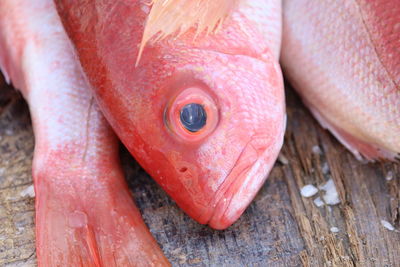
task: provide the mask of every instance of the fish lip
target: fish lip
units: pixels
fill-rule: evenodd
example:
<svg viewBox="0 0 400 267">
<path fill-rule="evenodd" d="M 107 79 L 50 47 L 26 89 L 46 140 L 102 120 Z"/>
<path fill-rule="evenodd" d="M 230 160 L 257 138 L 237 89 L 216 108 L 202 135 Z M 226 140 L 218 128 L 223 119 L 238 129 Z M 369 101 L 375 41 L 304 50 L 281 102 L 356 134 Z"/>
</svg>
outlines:
<svg viewBox="0 0 400 267">
<path fill-rule="evenodd" d="M 257 149 L 252 144 L 254 140 L 252 140 L 246 145 L 232 170 L 216 193 L 216 196 L 212 202 L 213 210 L 207 224 L 214 229 L 222 230 L 233 224 L 241 215 L 252 201 L 260 189 L 267 178 L 269 173 L 273 166 L 278 155 L 283 142 L 283 137 L 281 142 L 277 142 L 274 146 L 264 148 L 260 154 L 257 153 Z M 240 165 L 243 160 L 247 160 L 250 163 L 245 165 Z M 250 161 L 249 159 L 248 153 L 256 152 L 256 155 L 253 154 Z"/>
<path fill-rule="evenodd" d="M 215 206 L 214 211 L 211 216 L 210 220 L 208 221 L 208 225 L 214 229 L 221 230 L 225 229 L 234 223 L 241 215 L 253 199 L 266 179 L 268 175 L 264 175 L 260 178 L 258 177 L 254 179 L 256 186 L 256 190 L 251 190 L 247 193 L 243 192 L 245 189 L 240 192 L 235 193 L 230 195 L 226 197 L 221 197 Z M 254 166 L 253 166 L 237 178 L 237 180 L 243 180 L 245 182 L 252 178 L 248 174 L 253 172 Z M 236 180 L 234 183 L 237 184 Z"/>
</svg>

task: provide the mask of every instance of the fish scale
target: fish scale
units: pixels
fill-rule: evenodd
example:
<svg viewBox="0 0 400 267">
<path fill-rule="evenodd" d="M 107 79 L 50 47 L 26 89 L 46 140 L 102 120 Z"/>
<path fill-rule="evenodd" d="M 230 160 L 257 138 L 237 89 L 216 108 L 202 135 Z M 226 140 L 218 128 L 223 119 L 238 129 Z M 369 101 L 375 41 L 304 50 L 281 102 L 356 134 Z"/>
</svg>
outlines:
<svg viewBox="0 0 400 267">
<path fill-rule="evenodd" d="M 371 160 L 382 158 L 394 159 L 400 150 L 400 91 L 395 82 L 398 78 L 398 65 L 400 61 L 400 49 L 399 45 L 400 31 L 393 31 L 388 36 L 388 29 L 395 29 L 395 25 L 400 22 L 400 12 L 396 13 L 389 11 L 398 9 L 394 1 L 383 1 L 376 12 L 372 12 L 374 5 L 364 1 L 325 1 L 316 3 L 306 0 L 284 1 L 283 9 L 284 19 L 282 53 L 282 63 L 286 76 L 300 94 L 306 104 L 321 123 L 327 128 L 360 159 L 360 154 Z M 370 29 L 381 28 L 385 22 L 387 29 L 380 31 L 384 35 L 379 38 L 378 32 Z M 390 16 L 384 19 L 384 22 L 377 24 L 377 17 L 384 17 L 385 12 L 389 12 Z M 379 52 L 389 50 L 395 55 L 389 60 L 386 54 Z"/>
</svg>

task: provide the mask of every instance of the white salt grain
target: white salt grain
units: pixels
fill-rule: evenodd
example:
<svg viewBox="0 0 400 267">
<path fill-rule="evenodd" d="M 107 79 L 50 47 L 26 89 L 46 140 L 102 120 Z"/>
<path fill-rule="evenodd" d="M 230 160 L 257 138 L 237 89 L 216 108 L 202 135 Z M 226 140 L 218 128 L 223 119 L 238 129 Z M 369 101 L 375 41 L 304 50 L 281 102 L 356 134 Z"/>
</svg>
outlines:
<svg viewBox="0 0 400 267">
<path fill-rule="evenodd" d="M 35 196 L 34 186 L 32 185 L 30 185 L 30 186 L 21 191 L 20 194 L 21 197 L 25 197 L 29 196 L 30 198 L 34 198 Z"/>
<path fill-rule="evenodd" d="M 282 154 L 279 154 L 278 158 L 279 162 L 283 164 L 283 165 L 287 165 L 289 163 L 288 159 Z"/>
<path fill-rule="evenodd" d="M 6 129 L 5 132 L 6 135 L 10 136 L 14 134 L 14 131 L 11 129 Z"/>
<path fill-rule="evenodd" d="M 310 184 L 308 185 L 306 185 L 302 187 L 300 192 L 303 197 L 310 197 L 315 195 L 318 191 L 318 189 L 314 186 Z"/>
<path fill-rule="evenodd" d="M 386 176 L 385 179 L 388 181 L 392 180 L 394 175 L 392 171 L 389 171 Z"/>
<path fill-rule="evenodd" d="M 327 162 L 324 162 L 322 168 L 322 173 L 325 175 L 329 173 L 330 169 L 330 168 Z"/>
<path fill-rule="evenodd" d="M 330 230 L 332 233 L 338 233 L 339 231 L 340 230 L 336 227 L 331 227 Z"/>
<path fill-rule="evenodd" d="M 312 151 L 314 154 L 321 155 L 322 153 L 322 151 L 318 145 L 316 145 L 312 147 Z"/>
<path fill-rule="evenodd" d="M 282 154 L 279 154 L 278 158 L 279 162 L 283 164 L 283 165 L 287 165 L 289 164 L 289 160 Z"/>
<path fill-rule="evenodd" d="M 319 207 L 323 206 L 324 204 L 324 203 L 321 199 L 320 197 L 316 197 L 318 198 L 314 199 L 314 201 L 313 201 L 316 206 Z"/>
<path fill-rule="evenodd" d="M 394 231 L 395 229 L 392 224 L 385 220 L 381 220 L 381 224 L 386 228 L 391 231 Z"/>
<path fill-rule="evenodd" d="M 340 203 L 340 201 L 339 196 L 334 183 L 332 179 L 329 179 L 323 186 L 319 187 L 322 190 L 326 192 L 323 196 L 323 199 L 326 204 L 331 205 L 335 205 Z"/>
</svg>

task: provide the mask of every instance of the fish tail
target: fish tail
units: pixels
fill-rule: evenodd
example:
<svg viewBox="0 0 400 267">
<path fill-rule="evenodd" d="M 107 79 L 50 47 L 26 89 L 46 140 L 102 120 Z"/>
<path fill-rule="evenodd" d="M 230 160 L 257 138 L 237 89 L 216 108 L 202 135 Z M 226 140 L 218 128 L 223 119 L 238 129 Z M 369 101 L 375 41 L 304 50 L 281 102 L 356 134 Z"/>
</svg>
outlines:
<svg viewBox="0 0 400 267">
<path fill-rule="evenodd" d="M 135 206 L 128 189 L 123 180 L 122 171 L 117 169 L 107 171 L 107 176 L 92 179 L 87 171 L 84 166 L 80 167 L 76 163 L 68 162 L 68 164 L 49 162 L 43 170 L 34 172 L 36 199 L 36 220 L 37 256 L 39 266 L 87 266 L 91 267 L 118 266 L 169 266 L 168 262 L 144 223 L 138 210 Z"/>
</svg>

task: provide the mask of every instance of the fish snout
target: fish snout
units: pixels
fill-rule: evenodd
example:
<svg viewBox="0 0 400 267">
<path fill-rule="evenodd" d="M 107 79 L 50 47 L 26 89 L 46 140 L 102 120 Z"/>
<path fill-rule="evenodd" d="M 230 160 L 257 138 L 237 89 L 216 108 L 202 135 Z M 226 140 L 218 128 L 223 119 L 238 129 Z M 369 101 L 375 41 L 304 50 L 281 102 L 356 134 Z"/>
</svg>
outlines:
<svg viewBox="0 0 400 267">
<path fill-rule="evenodd" d="M 267 136 L 253 136 L 244 148 L 237 160 L 236 163 L 227 176 L 225 180 L 216 193 L 212 206 L 214 207 L 213 212 L 208 222 L 211 227 L 220 230 L 227 228 L 237 220 L 251 202 L 265 181 L 277 157 L 283 142 L 283 134 L 279 141 L 273 140 Z"/>
</svg>

